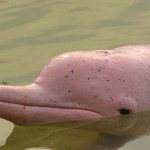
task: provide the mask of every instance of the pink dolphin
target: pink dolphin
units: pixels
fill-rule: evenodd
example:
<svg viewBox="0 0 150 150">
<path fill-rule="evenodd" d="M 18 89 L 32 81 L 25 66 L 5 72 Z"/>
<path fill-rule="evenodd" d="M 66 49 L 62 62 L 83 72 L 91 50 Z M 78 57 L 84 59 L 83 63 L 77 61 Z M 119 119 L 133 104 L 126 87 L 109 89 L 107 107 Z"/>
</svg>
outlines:
<svg viewBox="0 0 150 150">
<path fill-rule="evenodd" d="M 0 86 L 0 117 L 11 121 L 17 124 L 28 125 L 49 123 L 54 122 L 75 120 L 92 119 L 98 119 L 104 116 L 126 115 L 148 109 L 150 108 L 150 45 L 137 45 L 135 46 L 125 46 L 109 50 L 97 50 L 85 52 L 80 51 L 67 53 L 61 55 L 51 60 L 44 68 L 33 84 L 26 86 L 19 87 L 15 86 Z"/>
</svg>

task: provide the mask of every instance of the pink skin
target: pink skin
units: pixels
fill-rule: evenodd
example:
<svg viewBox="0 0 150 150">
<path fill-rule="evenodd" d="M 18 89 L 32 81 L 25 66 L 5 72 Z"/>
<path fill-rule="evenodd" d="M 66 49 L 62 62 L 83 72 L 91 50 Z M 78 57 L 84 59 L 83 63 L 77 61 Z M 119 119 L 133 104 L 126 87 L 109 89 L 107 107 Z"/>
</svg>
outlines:
<svg viewBox="0 0 150 150">
<path fill-rule="evenodd" d="M 44 67 L 39 76 L 33 84 L 21 87 L 7 86 L 0 86 L 0 117 L 11 121 L 17 124 L 25 125 L 42 124 L 54 122 L 65 121 L 89 119 L 98 119 L 104 116 L 111 116 L 120 115 L 119 108 L 127 109 L 131 113 L 142 111 L 150 108 L 150 45 L 139 45 L 135 46 L 125 46 L 110 50 L 101 50 L 85 52 L 77 51 L 79 52 L 72 52 L 63 54 L 55 58 Z"/>
</svg>

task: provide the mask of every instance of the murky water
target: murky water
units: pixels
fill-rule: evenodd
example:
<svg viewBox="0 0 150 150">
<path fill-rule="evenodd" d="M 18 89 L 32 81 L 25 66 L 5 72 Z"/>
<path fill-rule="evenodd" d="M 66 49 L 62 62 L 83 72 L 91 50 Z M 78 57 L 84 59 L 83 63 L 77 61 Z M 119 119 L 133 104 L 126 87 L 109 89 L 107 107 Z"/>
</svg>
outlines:
<svg viewBox="0 0 150 150">
<path fill-rule="evenodd" d="M 0 78 L 1 84 L 9 84 L 14 85 L 18 84 L 22 85 L 32 83 L 43 66 L 51 58 L 61 53 L 68 51 L 82 50 L 103 49 L 107 49 L 121 45 L 132 44 L 149 43 L 150 39 L 150 20 L 149 22 L 150 14 L 150 0 L 128 0 L 124 1 L 116 0 L 114 1 L 98 0 L 93 1 L 87 0 L 14 0 L 0 0 L 0 71 L 1 69 Z M 98 144 L 101 140 L 102 135 L 97 132 L 90 131 L 90 133 L 84 130 L 74 130 L 68 129 L 68 130 L 58 127 L 42 127 L 36 128 L 32 127 L 33 135 L 29 128 L 15 126 L 7 121 L 1 120 L 0 125 L 0 150 L 31 150 L 35 149 L 60 150 L 76 150 L 85 149 L 100 150 L 106 150 L 106 147 L 95 146 L 91 146 L 91 143 L 97 143 L 94 145 L 101 145 Z M 133 141 L 119 149 L 122 150 L 142 150 L 140 149 L 149 150 L 149 143 L 150 138 L 148 136 Z M 10 134 L 7 144 L 4 143 Z M 104 136 L 107 142 L 108 137 Z"/>
</svg>

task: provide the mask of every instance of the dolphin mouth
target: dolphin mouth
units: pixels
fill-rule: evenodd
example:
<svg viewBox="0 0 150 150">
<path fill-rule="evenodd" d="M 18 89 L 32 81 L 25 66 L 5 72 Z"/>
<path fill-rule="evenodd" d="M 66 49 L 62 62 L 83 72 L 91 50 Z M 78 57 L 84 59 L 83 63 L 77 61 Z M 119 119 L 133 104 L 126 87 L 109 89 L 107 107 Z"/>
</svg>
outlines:
<svg viewBox="0 0 150 150">
<path fill-rule="evenodd" d="M 97 120 L 103 117 L 103 115 L 92 110 L 91 110 L 80 108 L 59 107 L 55 107 L 38 105 L 30 105 L 18 103 L 8 102 L 0 101 L 0 117 L 11 121 L 15 123 L 15 124 L 24 125 L 33 125 L 44 124 L 60 122 L 65 121 L 70 121 L 89 120 Z"/>
</svg>

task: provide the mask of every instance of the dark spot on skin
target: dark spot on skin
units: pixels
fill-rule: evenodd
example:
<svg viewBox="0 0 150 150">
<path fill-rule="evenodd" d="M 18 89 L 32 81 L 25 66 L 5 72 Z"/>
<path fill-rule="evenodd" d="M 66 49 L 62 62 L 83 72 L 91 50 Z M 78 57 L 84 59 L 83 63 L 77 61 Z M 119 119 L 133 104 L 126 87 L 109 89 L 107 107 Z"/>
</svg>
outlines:
<svg viewBox="0 0 150 150">
<path fill-rule="evenodd" d="M 66 74 L 65 78 L 69 77 L 67 76 Z"/>
<path fill-rule="evenodd" d="M 81 105 L 80 101 L 79 103 L 78 101 L 78 105 Z"/>
<path fill-rule="evenodd" d="M 68 93 L 72 92 L 70 91 L 72 90 L 68 90 Z"/>
<path fill-rule="evenodd" d="M 107 91 L 110 91 L 110 89 L 107 89 Z"/>
<path fill-rule="evenodd" d="M 127 115 L 131 113 L 131 111 L 129 109 L 125 108 L 120 108 L 119 111 L 120 114 L 123 115 Z"/>
<path fill-rule="evenodd" d="M 23 107 L 24 111 L 26 108 L 25 104 Z"/>
<path fill-rule="evenodd" d="M 82 60 L 82 62 L 85 62 L 85 60 Z"/>
<path fill-rule="evenodd" d="M 67 65 L 70 66 L 70 64 Z"/>
<path fill-rule="evenodd" d="M 113 101 L 115 100 L 111 97 L 113 96 L 110 96 L 112 102 Z"/>
<path fill-rule="evenodd" d="M 95 99 L 99 97 L 96 95 L 92 97 Z"/>
<path fill-rule="evenodd" d="M 121 81 L 122 80 L 122 82 L 125 82 L 125 80 L 123 80 L 121 78 L 117 79 Z"/>
<path fill-rule="evenodd" d="M 72 75 L 74 72 L 74 70 L 71 70 Z"/>
<path fill-rule="evenodd" d="M 105 51 L 104 52 L 105 54 L 109 54 L 109 52 Z"/>
<path fill-rule="evenodd" d="M 90 80 L 90 78 L 87 79 Z"/>
<path fill-rule="evenodd" d="M 57 104 L 58 103 L 54 102 L 54 106 L 57 106 Z"/>
<path fill-rule="evenodd" d="M 110 80 L 109 79 L 105 80 L 109 82 Z"/>
<path fill-rule="evenodd" d="M 99 72 L 102 70 L 97 70 Z"/>
<path fill-rule="evenodd" d="M 90 69 L 93 70 L 93 68 Z"/>
</svg>

